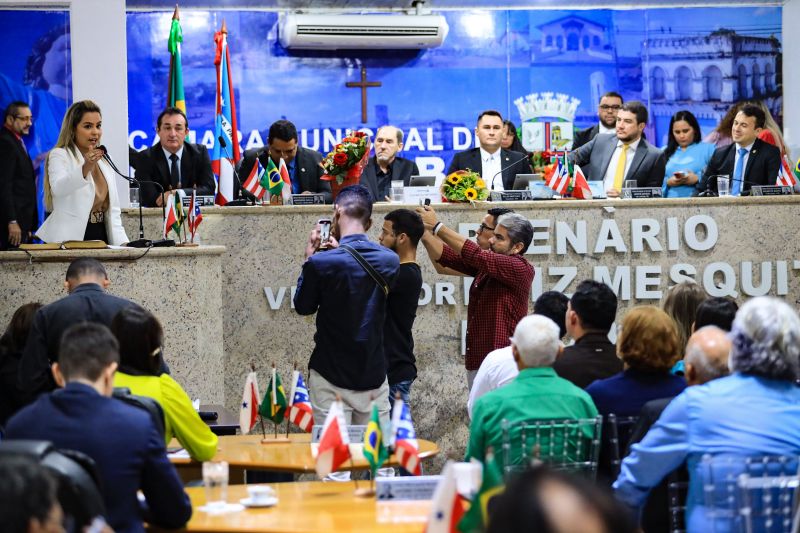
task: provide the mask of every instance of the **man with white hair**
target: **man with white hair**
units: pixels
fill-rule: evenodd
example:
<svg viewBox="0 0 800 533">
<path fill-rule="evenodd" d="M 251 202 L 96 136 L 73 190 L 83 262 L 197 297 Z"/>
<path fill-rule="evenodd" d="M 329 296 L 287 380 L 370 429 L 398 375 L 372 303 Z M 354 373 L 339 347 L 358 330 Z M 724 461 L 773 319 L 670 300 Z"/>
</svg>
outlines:
<svg viewBox="0 0 800 533">
<path fill-rule="evenodd" d="M 713 380 L 701 386 L 689 387 L 671 402 L 641 443 L 633 445 L 629 456 L 624 459 L 619 477 L 614 485 L 618 499 L 635 508 L 641 505 L 651 488 L 685 460 L 688 465 L 690 484 L 686 505 L 687 532 L 711 531 L 712 525 L 705 511 L 703 495 L 703 470 L 699 466 L 704 455 L 741 457 L 759 455 L 800 455 L 800 389 L 793 384 L 800 374 L 800 319 L 795 311 L 782 300 L 769 297 L 757 297 L 745 303 L 736 315 L 730 336 L 732 343 L 730 359 L 731 375 Z M 714 521 L 717 533 L 727 531 L 726 525 Z"/>
<path fill-rule="evenodd" d="M 509 384 L 486 394 L 477 400 L 474 406 L 466 459 L 474 458 L 483 461 L 487 449 L 491 446 L 496 450 L 502 450 L 502 423 L 504 419 L 512 423 L 523 420 L 540 419 L 571 419 L 592 418 L 597 416 L 597 411 L 589 395 L 568 381 L 557 376 L 552 366 L 563 347 L 560 341 L 559 327 L 550 319 L 540 315 L 530 315 L 522 319 L 518 324 L 511 339 L 512 354 L 521 373 Z M 512 457 L 518 457 L 521 453 L 518 448 L 511 451 Z M 517 436 L 512 433 L 512 442 L 519 442 Z M 503 460 L 498 453 L 499 463 Z"/>
</svg>

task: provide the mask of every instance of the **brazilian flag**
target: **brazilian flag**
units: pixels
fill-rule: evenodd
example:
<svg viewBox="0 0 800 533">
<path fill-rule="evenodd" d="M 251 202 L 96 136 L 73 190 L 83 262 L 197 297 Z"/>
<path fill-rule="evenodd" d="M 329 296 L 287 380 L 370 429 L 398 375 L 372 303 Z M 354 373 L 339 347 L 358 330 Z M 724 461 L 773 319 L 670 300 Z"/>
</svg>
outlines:
<svg viewBox="0 0 800 533">
<path fill-rule="evenodd" d="M 457 528 L 461 533 L 476 533 L 485 531 L 488 525 L 488 521 L 489 513 L 488 509 L 489 501 L 496 495 L 500 493 L 504 490 L 504 485 L 501 471 L 495 460 L 493 451 L 491 449 L 487 451 L 483 465 L 482 481 L 480 489 L 473 499 L 469 509 L 458 523 Z"/>
<path fill-rule="evenodd" d="M 365 457 L 369 464 L 373 479 L 377 471 L 386 461 L 389 455 L 388 451 L 383 442 L 383 434 L 377 405 L 373 401 L 371 416 L 364 435 L 364 441 L 363 452 Z"/>
<path fill-rule="evenodd" d="M 171 56 L 170 63 L 168 97 L 168 107 L 176 107 L 186 113 L 186 106 L 182 74 L 181 49 L 180 44 L 183 40 L 178 7 L 176 6 L 172 20 L 168 42 L 168 50 Z"/>
<path fill-rule="evenodd" d="M 284 184 L 277 167 L 270 156 L 268 158 L 268 164 L 260 183 L 263 188 L 268 190 L 271 195 L 280 195 Z"/>
<path fill-rule="evenodd" d="M 272 375 L 266 392 L 259 408 L 259 414 L 264 417 L 269 419 L 276 424 L 280 424 L 283 420 L 286 413 L 288 403 L 286 395 L 279 376 L 273 367 Z"/>
</svg>

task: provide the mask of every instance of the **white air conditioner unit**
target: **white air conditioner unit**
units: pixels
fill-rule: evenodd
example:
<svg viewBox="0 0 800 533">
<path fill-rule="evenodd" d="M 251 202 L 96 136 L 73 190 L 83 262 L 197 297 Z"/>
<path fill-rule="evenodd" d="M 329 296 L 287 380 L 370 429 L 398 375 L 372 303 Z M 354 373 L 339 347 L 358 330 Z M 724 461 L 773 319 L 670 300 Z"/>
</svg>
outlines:
<svg viewBox="0 0 800 533">
<path fill-rule="evenodd" d="M 369 15 L 281 14 L 279 30 L 281 45 L 287 48 L 300 49 L 417 49 L 438 47 L 443 43 L 449 29 L 446 19 L 439 15 L 407 15 L 399 14 Z"/>
</svg>

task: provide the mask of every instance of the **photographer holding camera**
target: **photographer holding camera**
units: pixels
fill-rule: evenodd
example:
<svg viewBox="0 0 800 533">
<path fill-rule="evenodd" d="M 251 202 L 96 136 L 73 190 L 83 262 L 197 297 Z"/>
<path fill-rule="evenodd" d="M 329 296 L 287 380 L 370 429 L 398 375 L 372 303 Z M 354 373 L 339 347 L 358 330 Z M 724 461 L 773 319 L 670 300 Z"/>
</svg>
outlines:
<svg viewBox="0 0 800 533">
<path fill-rule="evenodd" d="M 317 313 L 316 321 L 315 346 L 310 358 L 308 386 L 315 420 L 322 422 L 337 394 L 342 397 L 347 424 L 367 425 L 370 414 L 370 405 L 373 398 L 377 401 L 382 422 L 388 422 L 389 410 L 387 372 L 383 341 L 387 295 L 397 276 L 399 261 L 397 254 L 367 239 L 366 231 L 371 227 L 372 204 L 370 194 L 364 186 L 345 187 L 336 197 L 330 231 L 331 236 L 326 243 L 321 243 L 319 223 L 310 234 L 306 249 L 306 257 L 294 296 L 294 307 L 301 316 Z"/>
</svg>

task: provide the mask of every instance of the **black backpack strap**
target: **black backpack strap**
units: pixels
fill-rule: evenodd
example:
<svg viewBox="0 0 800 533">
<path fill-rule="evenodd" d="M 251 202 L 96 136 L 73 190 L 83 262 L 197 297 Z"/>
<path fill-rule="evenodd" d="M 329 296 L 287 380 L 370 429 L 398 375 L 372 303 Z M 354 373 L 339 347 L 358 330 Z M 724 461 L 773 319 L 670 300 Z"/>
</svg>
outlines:
<svg viewBox="0 0 800 533">
<path fill-rule="evenodd" d="M 389 286 L 381 274 L 375 270 L 373 266 L 369 264 L 363 256 L 356 250 L 348 245 L 342 244 L 338 247 L 347 251 L 362 267 L 372 278 L 375 282 L 383 291 L 385 296 L 388 296 L 389 290 Z"/>
</svg>

